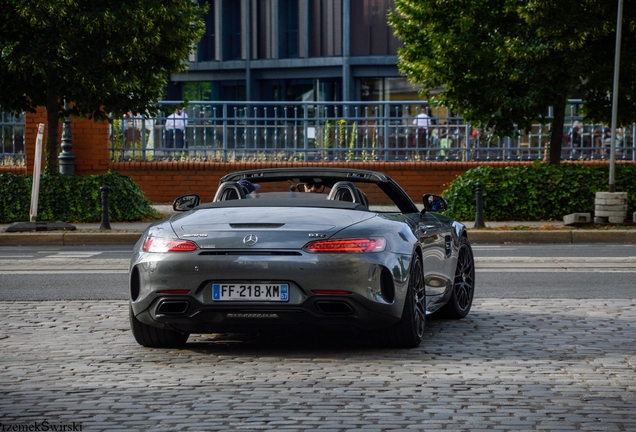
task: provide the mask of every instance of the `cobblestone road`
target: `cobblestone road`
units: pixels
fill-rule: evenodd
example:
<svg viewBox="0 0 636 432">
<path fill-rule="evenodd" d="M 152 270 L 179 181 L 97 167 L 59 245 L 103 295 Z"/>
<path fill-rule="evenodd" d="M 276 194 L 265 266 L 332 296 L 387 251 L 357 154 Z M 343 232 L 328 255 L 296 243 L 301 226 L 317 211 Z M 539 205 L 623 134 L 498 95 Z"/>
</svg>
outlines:
<svg viewBox="0 0 636 432">
<path fill-rule="evenodd" d="M 468 319 L 457 321 L 429 321 L 426 343 L 416 350 L 384 350 L 353 341 L 259 340 L 248 338 L 227 339 L 208 336 L 193 337 L 185 350 L 155 350 L 138 347 L 127 327 L 127 305 L 125 301 L 0 302 L 0 431 L 32 427 L 48 430 L 114 431 L 119 430 L 286 430 L 380 431 L 401 430 L 529 430 L 636 431 L 636 309 L 634 300 L 520 300 L 478 299 Z"/>
</svg>

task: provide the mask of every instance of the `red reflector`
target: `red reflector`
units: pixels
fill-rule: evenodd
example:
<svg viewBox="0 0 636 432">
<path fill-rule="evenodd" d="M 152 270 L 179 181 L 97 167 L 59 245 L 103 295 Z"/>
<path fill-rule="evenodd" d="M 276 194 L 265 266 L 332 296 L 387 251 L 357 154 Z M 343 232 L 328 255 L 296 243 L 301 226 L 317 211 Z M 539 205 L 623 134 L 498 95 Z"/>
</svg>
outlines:
<svg viewBox="0 0 636 432">
<path fill-rule="evenodd" d="M 348 295 L 352 293 L 347 291 L 327 290 L 312 290 L 312 293 L 319 295 Z"/>
<path fill-rule="evenodd" d="M 164 294 L 189 294 L 190 292 L 190 290 L 183 290 L 175 289 L 173 290 L 165 290 L 159 291 L 159 293 Z"/>
<path fill-rule="evenodd" d="M 305 251 L 315 253 L 359 253 L 380 252 L 384 250 L 386 245 L 386 240 L 381 237 L 373 239 L 350 239 L 336 240 L 318 241 L 307 244 L 304 248 Z"/>
<path fill-rule="evenodd" d="M 178 239 L 171 239 L 148 236 L 144 241 L 142 249 L 147 252 L 189 252 L 198 250 L 198 246 L 194 243 L 190 241 L 186 241 Z"/>
</svg>

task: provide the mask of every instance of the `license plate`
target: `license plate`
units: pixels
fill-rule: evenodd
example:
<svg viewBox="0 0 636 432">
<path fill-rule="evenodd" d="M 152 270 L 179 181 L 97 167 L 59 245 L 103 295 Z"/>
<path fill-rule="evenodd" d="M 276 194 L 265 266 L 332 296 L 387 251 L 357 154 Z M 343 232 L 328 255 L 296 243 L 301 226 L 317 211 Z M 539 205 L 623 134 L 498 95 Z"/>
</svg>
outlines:
<svg viewBox="0 0 636 432">
<path fill-rule="evenodd" d="M 230 284 L 214 283 L 212 286 L 212 300 L 218 301 L 289 301 L 289 284 Z"/>
</svg>

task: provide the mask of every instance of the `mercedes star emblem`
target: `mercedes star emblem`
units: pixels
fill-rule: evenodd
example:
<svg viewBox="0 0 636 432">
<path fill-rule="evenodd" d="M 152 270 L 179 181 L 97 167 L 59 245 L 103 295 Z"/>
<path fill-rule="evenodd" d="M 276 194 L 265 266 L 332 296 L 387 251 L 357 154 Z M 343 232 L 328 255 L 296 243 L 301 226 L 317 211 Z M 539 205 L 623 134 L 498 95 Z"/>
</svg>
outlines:
<svg viewBox="0 0 636 432">
<path fill-rule="evenodd" d="M 257 236 L 253 234 L 248 234 L 250 235 L 245 236 L 243 240 L 243 243 L 248 246 L 252 246 L 256 244 L 258 242 L 258 238 Z"/>
</svg>

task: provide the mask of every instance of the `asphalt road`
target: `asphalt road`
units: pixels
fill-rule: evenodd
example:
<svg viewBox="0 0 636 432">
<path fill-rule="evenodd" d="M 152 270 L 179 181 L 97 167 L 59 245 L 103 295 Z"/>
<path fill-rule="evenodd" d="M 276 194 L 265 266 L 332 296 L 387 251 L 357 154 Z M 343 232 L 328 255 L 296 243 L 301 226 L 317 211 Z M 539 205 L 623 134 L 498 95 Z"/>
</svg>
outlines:
<svg viewBox="0 0 636 432">
<path fill-rule="evenodd" d="M 478 245 L 474 247 L 477 273 L 476 298 L 500 298 L 521 299 L 525 298 L 602 299 L 635 298 L 636 290 L 636 244 L 546 245 L 521 245 Z M 128 261 L 132 248 L 128 246 L 97 246 L 75 247 L 0 247 L 0 301 L 23 300 L 126 300 Z"/>
</svg>

